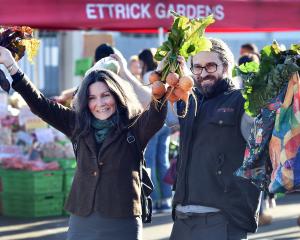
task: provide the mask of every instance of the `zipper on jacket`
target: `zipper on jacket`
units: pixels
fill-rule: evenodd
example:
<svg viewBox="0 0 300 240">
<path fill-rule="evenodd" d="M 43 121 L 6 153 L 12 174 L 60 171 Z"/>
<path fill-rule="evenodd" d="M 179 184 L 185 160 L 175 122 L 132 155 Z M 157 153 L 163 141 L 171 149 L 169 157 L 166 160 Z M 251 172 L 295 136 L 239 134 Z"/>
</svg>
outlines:
<svg viewBox="0 0 300 240">
<path fill-rule="evenodd" d="M 198 104 L 197 114 L 194 119 L 192 127 L 191 141 L 192 143 L 190 148 L 189 148 L 187 161 L 185 173 L 185 191 L 183 203 L 185 203 L 185 204 L 189 202 L 189 191 L 187 190 L 189 185 L 188 176 L 188 174 L 190 170 L 190 160 L 192 152 L 192 150 L 194 146 L 194 140 L 193 142 L 194 135 L 197 125 L 196 123 L 195 125 L 196 118 L 198 118 L 200 114 L 200 110 L 203 104 L 204 100 L 204 96 L 202 96 L 201 100 L 199 106 Z"/>
</svg>

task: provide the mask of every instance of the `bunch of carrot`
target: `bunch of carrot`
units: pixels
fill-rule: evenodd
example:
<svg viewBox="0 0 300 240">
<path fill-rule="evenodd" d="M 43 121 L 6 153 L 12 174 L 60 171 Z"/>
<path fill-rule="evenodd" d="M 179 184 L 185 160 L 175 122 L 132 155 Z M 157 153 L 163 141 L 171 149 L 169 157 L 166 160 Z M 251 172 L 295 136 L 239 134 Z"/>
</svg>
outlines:
<svg viewBox="0 0 300 240">
<path fill-rule="evenodd" d="M 162 80 L 160 74 L 157 72 L 152 72 L 149 79 L 151 84 L 152 84 L 152 93 L 155 99 L 160 99 L 165 95 L 166 95 L 166 99 L 172 104 L 173 104 L 177 101 L 182 100 L 187 103 L 189 98 L 189 95 L 194 85 L 193 79 L 189 76 L 184 76 L 180 77 L 178 73 L 174 72 L 169 72 L 167 76 L 166 77 L 166 85 Z"/>
<path fill-rule="evenodd" d="M 209 51 L 211 47 L 211 42 L 203 35 L 207 26 L 215 21 L 211 15 L 205 18 L 199 19 L 193 19 L 191 20 L 184 16 L 179 15 L 175 12 L 171 12 L 174 18 L 173 24 L 169 33 L 168 38 L 158 49 L 154 57 L 157 61 L 162 61 L 162 69 L 158 72 L 157 70 L 151 74 L 149 80 L 152 85 L 152 93 L 154 98 L 158 100 L 165 96 L 165 100 L 163 104 L 168 100 L 172 105 L 179 100 L 185 101 L 185 111 L 182 117 L 186 116 L 189 100 L 190 93 L 196 99 L 193 93 L 192 89 L 194 85 L 193 79 L 187 74 L 184 74 L 178 62 L 178 56 L 182 56 L 186 60 L 191 56 L 195 55 L 201 51 Z"/>
</svg>

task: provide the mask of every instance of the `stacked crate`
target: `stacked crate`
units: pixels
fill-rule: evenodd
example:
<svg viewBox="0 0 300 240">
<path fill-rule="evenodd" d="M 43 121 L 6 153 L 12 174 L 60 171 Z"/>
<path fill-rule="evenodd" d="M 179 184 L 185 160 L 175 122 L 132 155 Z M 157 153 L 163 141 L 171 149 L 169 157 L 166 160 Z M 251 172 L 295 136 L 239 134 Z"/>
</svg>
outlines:
<svg viewBox="0 0 300 240">
<path fill-rule="evenodd" d="M 1 171 L 3 192 L 2 194 L 3 215 L 7 216 L 24 217 L 34 217 L 57 216 L 62 215 L 62 205 L 64 200 L 63 187 L 63 170 L 43 171 L 11 170 L 9 169 L 4 170 Z"/>
<path fill-rule="evenodd" d="M 63 215 L 68 215 L 68 214 L 63 208 L 63 207 L 71 189 L 72 184 L 75 172 L 76 164 L 76 159 L 72 159 L 56 158 L 48 158 L 43 160 L 47 162 L 55 161 L 59 163 L 61 169 L 62 167 L 63 171 L 63 186 L 64 200 L 62 206 L 62 211 Z"/>
</svg>

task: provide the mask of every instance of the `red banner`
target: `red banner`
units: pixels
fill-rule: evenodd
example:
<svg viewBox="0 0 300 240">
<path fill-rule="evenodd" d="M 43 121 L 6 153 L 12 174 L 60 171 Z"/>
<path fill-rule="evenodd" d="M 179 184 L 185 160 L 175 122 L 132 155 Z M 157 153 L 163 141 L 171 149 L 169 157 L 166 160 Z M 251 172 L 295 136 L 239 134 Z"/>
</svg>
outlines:
<svg viewBox="0 0 300 240">
<path fill-rule="evenodd" d="M 26 25 L 37 28 L 44 29 L 94 29 L 120 31 L 140 31 L 147 32 L 156 31 L 160 27 L 167 29 L 171 26 L 172 18 L 169 14 L 169 10 L 174 10 L 180 14 L 193 18 L 204 17 L 210 14 L 214 14 L 216 22 L 208 28 L 208 31 L 219 32 L 258 31 L 288 31 L 300 29 L 300 0 L 225 0 L 221 1 L 209 0 L 181 0 L 165 1 L 153 0 L 149 1 L 145 0 L 141 1 L 127 0 L 15 0 L 1 0 L 0 15 L 0 25 Z"/>
</svg>

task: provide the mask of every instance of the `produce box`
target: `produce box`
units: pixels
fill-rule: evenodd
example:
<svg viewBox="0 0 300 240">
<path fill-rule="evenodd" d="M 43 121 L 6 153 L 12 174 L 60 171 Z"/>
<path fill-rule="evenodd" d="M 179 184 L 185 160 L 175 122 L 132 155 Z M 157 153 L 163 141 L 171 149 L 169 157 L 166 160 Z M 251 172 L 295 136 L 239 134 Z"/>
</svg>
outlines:
<svg viewBox="0 0 300 240">
<path fill-rule="evenodd" d="M 54 216 L 58 216 L 62 215 L 62 206 L 64 199 L 64 194 L 60 193 L 38 194 L 2 193 L 2 197 L 3 213 L 4 216 L 25 217 L 39 217 Z"/>
<path fill-rule="evenodd" d="M 32 171 L 20 170 L 4 169 L 1 171 L 2 179 L 2 185 L 4 193 L 15 193 L 38 194 L 42 194 L 62 192 L 63 176 L 63 170 Z"/>
<path fill-rule="evenodd" d="M 65 169 L 75 169 L 76 167 L 76 159 L 74 158 L 43 158 L 43 161 L 47 162 L 51 162 L 55 161 L 59 163 L 60 168 Z"/>
</svg>

